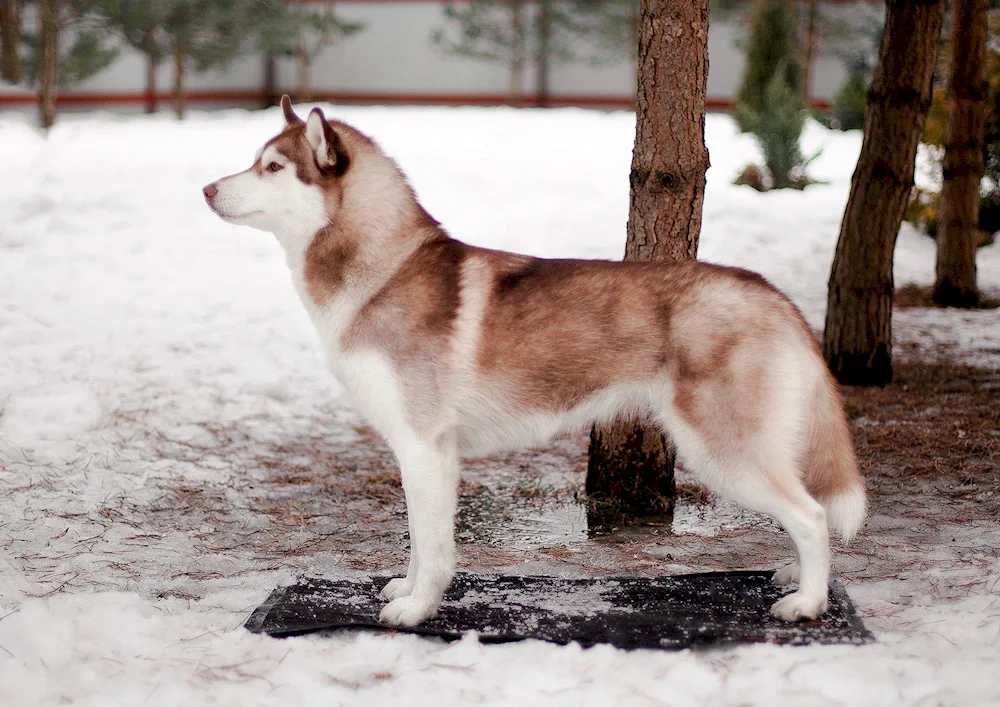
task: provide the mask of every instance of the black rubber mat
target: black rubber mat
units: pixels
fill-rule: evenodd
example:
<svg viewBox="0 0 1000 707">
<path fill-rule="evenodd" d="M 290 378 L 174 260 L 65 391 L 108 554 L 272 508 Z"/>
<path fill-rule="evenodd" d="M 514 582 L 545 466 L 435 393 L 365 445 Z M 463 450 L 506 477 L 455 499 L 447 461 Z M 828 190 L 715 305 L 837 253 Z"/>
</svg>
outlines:
<svg viewBox="0 0 1000 707">
<path fill-rule="evenodd" d="M 379 576 L 332 580 L 308 577 L 293 585 L 276 589 L 245 623 L 249 631 L 281 637 L 325 630 L 350 629 L 400 630 L 452 639 L 474 630 L 482 642 L 506 642 L 533 638 L 563 644 L 575 641 L 586 647 L 603 642 L 625 649 L 646 648 L 678 649 L 687 647 L 762 642 L 797 645 L 816 644 L 864 644 L 873 640 L 839 581 L 831 582 L 830 609 L 818 620 L 790 623 L 771 617 L 769 607 L 785 592 L 770 581 L 771 573 L 750 571 L 691 574 L 657 578 L 617 577 L 585 579 L 457 573 L 437 616 L 412 629 L 398 629 L 380 624 L 377 617 L 384 603 L 377 595 L 389 578 Z"/>
</svg>

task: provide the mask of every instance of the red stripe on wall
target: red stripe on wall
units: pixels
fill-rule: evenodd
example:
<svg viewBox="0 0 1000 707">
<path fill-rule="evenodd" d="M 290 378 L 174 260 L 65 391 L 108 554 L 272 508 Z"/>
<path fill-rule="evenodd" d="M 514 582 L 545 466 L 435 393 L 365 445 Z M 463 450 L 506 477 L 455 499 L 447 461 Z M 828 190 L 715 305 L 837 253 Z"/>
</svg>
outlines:
<svg viewBox="0 0 1000 707">
<path fill-rule="evenodd" d="M 501 94 L 463 93 L 395 93 L 319 91 L 313 93 L 312 100 L 335 103 L 388 105 L 493 106 L 512 105 L 509 96 Z M 147 95 L 143 92 L 81 92 L 58 95 L 58 105 L 66 107 L 135 106 L 145 105 Z M 195 90 L 188 92 L 188 104 L 227 104 L 245 106 L 261 106 L 266 96 L 262 90 Z M 551 107 L 578 107 L 612 109 L 634 109 L 634 98 L 625 96 L 607 96 L 580 94 L 550 96 L 545 104 Z M 37 104 L 37 97 L 32 94 L 0 94 L 0 106 L 28 106 Z M 706 102 L 709 111 L 727 111 L 732 109 L 732 102 L 729 98 L 709 97 Z M 171 94 L 161 93 L 156 96 L 162 112 L 170 111 Z M 525 96 L 518 105 L 526 107 L 536 107 L 541 104 L 536 96 Z M 827 110 L 831 107 L 829 101 L 813 99 L 813 105 L 820 110 Z"/>
</svg>

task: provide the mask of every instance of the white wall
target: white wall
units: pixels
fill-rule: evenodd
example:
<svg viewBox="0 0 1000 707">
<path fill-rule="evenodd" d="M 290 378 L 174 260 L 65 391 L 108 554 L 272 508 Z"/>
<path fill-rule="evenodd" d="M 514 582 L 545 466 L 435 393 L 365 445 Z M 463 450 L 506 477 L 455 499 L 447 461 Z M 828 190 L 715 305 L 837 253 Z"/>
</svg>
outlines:
<svg viewBox="0 0 1000 707">
<path fill-rule="evenodd" d="M 312 88 L 316 93 L 427 96 L 442 94 L 499 97 L 507 92 L 509 80 L 506 66 L 449 55 L 431 45 L 431 31 L 443 24 L 442 2 L 350 2 L 346 0 L 337 5 L 343 19 L 365 23 L 366 29 L 322 53 L 312 70 Z M 553 65 L 550 76 L 552 95 L 606 97 L 628 100 L 634 94 L 635 80 L 632 62 L 624 60 L 608 66 L 595 67 L 582 64 Z M 735 44 L 743 29 L 733 20 L 713 22 L 710 30 L 708 92 L 709 99 L 725 101 L 733 98 L 743 72 L 743 53 Z M 199 91 L 242 91 L 244 95 L 221 102 L 255 103 L 246 93 L 259 91 L 263 83 L 263 62 L 260 56 L 248 56 L 235 61 L 227 70 L 196 74 L 188 71 L 188 85 L 197 101 Z M 144 91 L 145 69 L 143 56 L 126 47 L 119 58 L 111 67 L 69 92 L 75 94 L 104 93 L 133 95 Z M 845 77 L 844 69 L 838 60 L 821 56 L 814 64 L 811 79 L 812 96 L 831 100 Z M 295 66 L 292 60 L 282 59 L 278 61 L 278 89 L 292 91 L 295 85 Z M 173 69 L 168 60 L 157 72 L 158 89 L 167 93 L 173 82 Z M 25 93 L 23 89 L 0 84 L 0 105 L 5 96 Z M 526 93 L 534 88 L 533 68 L 529 65 L 522 80 Z M 851 12 L 851 6 L 837 5 L 834 11 Z"/>
</svg>

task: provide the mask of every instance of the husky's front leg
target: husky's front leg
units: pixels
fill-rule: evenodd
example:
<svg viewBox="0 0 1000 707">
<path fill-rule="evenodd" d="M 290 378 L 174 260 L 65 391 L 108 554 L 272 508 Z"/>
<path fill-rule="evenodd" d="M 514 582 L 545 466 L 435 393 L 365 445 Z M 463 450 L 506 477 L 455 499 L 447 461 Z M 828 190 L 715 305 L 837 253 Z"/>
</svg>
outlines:
<svg viewBox="0 0 1000 707">
<path fill-rule="evenodd" d="M 415 626 L 435 614 L 454 573 L 454 518 L 457 500 L 458 474 L 457 448 L 453 435 L 442 435 L 433 443 L 410 444 L 396 451 L 400 464 L 409 520 L 411 555 L 408 575 L 390 590 L 395 596 L 380 614 L 380 622 L 396 625 Z"/>
<path fill-rule="evenodd" d="M 381 597 L 389 601 L 412 594 L 417 572 L 417 554 L 414 550 L 414 543 L 413 514 L 408 512 L 408 536 L 410 540 L 410 553 L 408 567 L 405 577 L 391 579 L 383 588 L 380 593 Z M 407 505 L 409 508 L 409 501 L 407 497 Z"/>
</svg>

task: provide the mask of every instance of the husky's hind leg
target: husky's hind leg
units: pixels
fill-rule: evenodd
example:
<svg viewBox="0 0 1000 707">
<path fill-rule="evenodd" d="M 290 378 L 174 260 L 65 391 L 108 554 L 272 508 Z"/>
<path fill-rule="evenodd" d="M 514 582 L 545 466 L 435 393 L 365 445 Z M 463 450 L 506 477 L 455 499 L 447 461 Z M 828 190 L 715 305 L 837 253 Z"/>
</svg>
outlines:
<svg viewBox="0 0 1000 707">
<path fill-rule="evenodd" d="M 713 439 L 676 420 L 669 427 L 680 455 L 705 485 L 717 493 L 747 508 L 773 517 L 789 533 L 796 551 L 798 562 L 780 573 L 776 579 L 799 580 L 798 590 L 782 598 L 771 608 L 774 615 L 787 620 L 817 617 L 827 609 L 830 556 L 826 511 L 806 490 L 797 471 L 788 447 L 772 437 L 778 430 L 773 427 L 740 441 L 736 435 L 728 437 L 718 434 Z"/>
<path fill-rule="evenodd" d="M 759 467 L 739 470 L 727 478 L 727 483 L 716 489 L 720 494 L 750 509 L 771 516 L 789 533 L 794 545 L 798 561 L 776 573 L 775 581 L 788 584 L 799 581 L 798 589 L 775 603 L 770 611 L 776 616 L 789 621 L 805 618 L 815 618 L 827 610 L 830 554 L 826 514 L 824 508 L 809 495 L 791 465 L 785 464 L 764 469 Z"/>
<path fill-rule="evenodd" d="M 786 586 L 798 584 L 800 580 L 800 564 L 797 558 L 796 560 L 781 568 L 775 571 L 771 581 L 780 586 Z"/>
<path fill-rule="evenodd" d="M 826 513 L 823 507 L 808 494 L 792 467 L 786 466 L 779 471 L 773 467 L 766 472 L 762 470 L 758 479 L 742 475 L 738 481 L 726 489 L 726 495 L 745 507 L 773 516 L 791 536 L 799 561 L 776 573 L 776 582 L 794 583 L 797 573 L 799 586 L 796 591 L 782 598 L 772 606 L 771 613 L 785 620 L 809 619 L 817 617 L 827 609 L 830 555 Z"/>
</svg>

